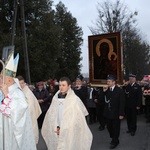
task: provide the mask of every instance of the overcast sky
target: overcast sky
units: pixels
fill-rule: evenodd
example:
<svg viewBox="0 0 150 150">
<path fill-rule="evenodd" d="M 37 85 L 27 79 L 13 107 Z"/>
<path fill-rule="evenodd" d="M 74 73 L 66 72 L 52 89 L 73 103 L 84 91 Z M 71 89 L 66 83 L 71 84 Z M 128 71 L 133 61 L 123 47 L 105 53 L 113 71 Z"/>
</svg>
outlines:
<svg viewBox="0 0 150 150">
<path fill-rule="evenodd" d="M 83 59 L 81 63 L 83 65 L 82 69 L 82 73 L 87 73 L 89 72 L 88 55 L 88 36 L 92 34 L 91 33 L 88 27 L 91 26 L 93 26 L 93 22 L 95 22 L 98 15 L 98 13 L 96 7 L 96 6 L 98 2 L 100 3 L 104 1 L 105 0 L 61 0 L 65 5 L 67 8 L 67 10 L 71 12 L 74 18 L 75 17 L 77 19 L 78 23 L 78 25 L 82 28 L 83 32 L 83 44 L 81 48 L 82 50 L 82 55 Z M 146 34 L 146 38 L 150 45 L 150 21 L 149 17 L 150 13 L 149 6 L 150 8 L 150 0 L 121 0 L 124 4 L 128 6 L 129 10 L 133 11 L 131 12 L 138 11 L 137 21 L 138 25 L 138 27 L 145 36 Z M 60 0 L 54 0 L 54 4 L 56 5 Z M 114 2 L 117 0 L 109 0 Z"/>
</svg>

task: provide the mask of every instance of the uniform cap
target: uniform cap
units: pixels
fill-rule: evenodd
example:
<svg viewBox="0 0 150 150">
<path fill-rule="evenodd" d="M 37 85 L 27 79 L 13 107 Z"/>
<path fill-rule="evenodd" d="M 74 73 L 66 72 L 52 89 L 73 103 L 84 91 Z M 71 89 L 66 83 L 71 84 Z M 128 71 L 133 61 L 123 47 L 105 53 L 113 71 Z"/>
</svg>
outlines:
<svg viewBox="0 0 150 150">
<path fill-rule="evenodd" d="M 107 81 L 108 80 L 116 81 L 117 80 L 116 76 L 112 75 L 108 75 L 107 77 Z"/>
<path fill-rule="evenodd" d="M 129 74 L 129 78 L 136 78 L 136 75 L 134 74 Z"/>
<path fill-rule="evenodd" d="M 81 80 L 82 81 L 83 80 L 83 76 L 82 75 L 78 75 L 76 78 L 76 80 Z"/>
</svg>

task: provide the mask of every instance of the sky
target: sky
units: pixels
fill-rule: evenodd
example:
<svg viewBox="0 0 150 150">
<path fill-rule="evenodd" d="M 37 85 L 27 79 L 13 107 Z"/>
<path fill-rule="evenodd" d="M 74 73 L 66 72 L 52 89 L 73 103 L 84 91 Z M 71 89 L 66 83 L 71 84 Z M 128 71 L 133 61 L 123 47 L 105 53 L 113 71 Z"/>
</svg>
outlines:
<svg viewBox="0 0 150 150">
<path fill-rule="evenodd" d="M 89 31 L 89 26 L 93 26 L 94 24 L 92 23 L 96 22 L 96 20 L 98 16 L 97 8 L 97 4 L 102 2 L 103 4 L 104 0 L 61 0 L 65 5 L 66 8 L 67 6 L 67 10 L 72 14 L 73 18 L 74 16 L 77 20 L 78 26 L 80 26 L 82 28 L 83 32 L 83 45 L 81 46 L 82 52 L 82 53 L 81 57 L 83 58 L 81 62 L 82 66 L 81 71 L 81 73 L 86 74 L 88 74 L 89 70 L 89 62 L 88 57 L 89 59 L 88 52 L 88 36 L 92 35 L 90 29 Z M 131 12 L 138 11 L 138 16 L 136 17 L 137 21 L 137 26 L 140 30 L 142 35 L 146 38 L 149 44 L 150 44 L 150 21 L 149 16 L 150 12 L 149 8 L 150 4 L 150 0 L 119 0 L 122 2 L 126 5 Z M 54 0 L 54 4 L 57 5 L 60 0 Z M 117 0 L 111 0 L 110 1 L 114 2 Z"/>
</svg>

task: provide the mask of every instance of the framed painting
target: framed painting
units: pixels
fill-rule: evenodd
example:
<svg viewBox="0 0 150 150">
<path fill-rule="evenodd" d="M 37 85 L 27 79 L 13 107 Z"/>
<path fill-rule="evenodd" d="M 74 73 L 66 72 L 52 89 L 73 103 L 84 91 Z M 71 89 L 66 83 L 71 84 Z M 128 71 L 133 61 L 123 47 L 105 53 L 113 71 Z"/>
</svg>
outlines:
<svg viewBox="0 0 150 150">
<path fill-rule="evenodd" d="M 120 32 L 116 32 L 114 33 L 104 34 L 98 35 L 88 36 L 89 56 L 89 81 L 91 85 L 100 86 L 102 86 L 106 84 L 107 75 L 113 75 L 117 77 L 117 82 L 118 84 L 122 84 L 123 80 L 123 66 L 122 53 L 122 49 L 121 42 L 122 44 Z"/>
</svg>

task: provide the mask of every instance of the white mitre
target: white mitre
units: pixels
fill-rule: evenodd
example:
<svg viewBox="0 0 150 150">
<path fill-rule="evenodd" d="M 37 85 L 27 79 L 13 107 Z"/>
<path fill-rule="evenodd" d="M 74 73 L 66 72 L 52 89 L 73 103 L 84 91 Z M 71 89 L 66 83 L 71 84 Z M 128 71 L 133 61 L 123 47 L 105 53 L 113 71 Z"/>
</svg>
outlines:
<svg viewBox="0 0 150 150">
<path fill-rule="evenodd" d="M 14 53 L 11 53 L 9 56 L 7 62 L 6 60 L 5 73 L 6 76 L 15 77 L 16 75 L 18 65 L 19 59 L 19 54 L 16 55 L 16 56 L 14 60 Z"/>
</svg>

